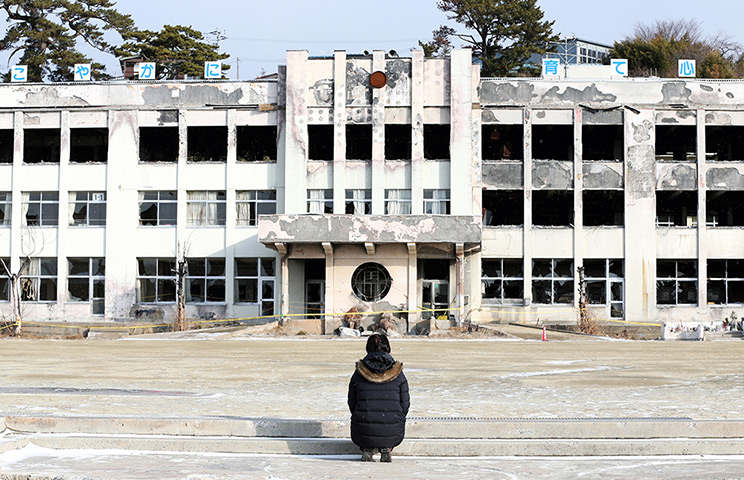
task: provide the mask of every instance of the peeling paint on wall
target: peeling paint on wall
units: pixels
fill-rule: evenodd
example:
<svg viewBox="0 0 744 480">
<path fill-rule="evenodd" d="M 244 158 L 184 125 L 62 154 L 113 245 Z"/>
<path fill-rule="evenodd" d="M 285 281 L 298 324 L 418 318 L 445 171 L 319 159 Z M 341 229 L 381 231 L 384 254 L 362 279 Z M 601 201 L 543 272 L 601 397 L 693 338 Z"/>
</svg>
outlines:
<svg viewBox="0 0 744 480">
<path fill-rule="evenodd" d="M 410 60 L 399 59 L 389 60 L 386 61 L 385 70 L 388 79 L 387 84 L 387 88 L 385 88 L 386 98 L 385 104 L 389 105 L 409 105 L 411 94 L 411 78 L 412 68 Z"/>
<path fill-rule="evenodd" d="M 583 183 L 583 188 L 590 189 L 616 189 L 623 188 L 623 174 L 612 167 L 620 168 L 620 166 L 591 162 L 592 163 L 585 162 L 582 167 L 583 173 L 582 181 Z"/>
<path fill-rule="evenodd" d="M 523 186 L 523 174 L 524 166 L 520 163 L 484 163 L 482 167 L 482 182 L 484 186 L 502 189 L 521 189 Z"/>
<path fill-rule="evenodd" d="M 315 100 L 315 105 L 332 105 L 334 92 L 334 82 L 332 78 L 327 78 L 316 81 L 314 85 L 310 87 L 312 93 Z"/>
<path fill-rule="evenodd" d="M 657 169 L 658 173 L 657 188 L 661 190 L 695 190 L 697 183 L 697 171 L 693 166 L 684 164 L 673 165 L 663 164 L 658 164 Z"/>
<path fill-rule="evenodd" d="M 372 88 L 369 82 L 369 78 L 370 72 L 364 68 L 357 65 L 353 60 L 347 61 L 346 76 L 346 85 L 347 105 L 371 105 L 372 101 Z"/>
<path fill-rule="evenodd" d="M 498 83 L 490 81 L 483 81 L 481 84 L 481 103 L 485 105 L 492 104 L 506 104 L 510 105 L 531 103 L 537 96 L 534 92 L 535 88 L 534 84 L 525 82 L 507 83 Z"/>
<path fill-rule="evenodd" d="M 682 81 L 675 81 L 673 82 L 665 82 L 662 86 L 662 90 L 663 99 L 661 103 L 672 104 L 685 104 L 689 102 L 692 91 L 687 86 L 686 82 Z"/>
<path fill-rule="evenodd" d="M 653 198 L 655 191 L 655 173 L 654 171 L 655 159 L 654 145 L 633 145 L 628 147 L 627 152 L 627 167 L 628 171 L 627 186 L 627 192 L 634 198 Z M 643 123 L 650 123 L 647 120 Z"/>
<path fill-rule="evenodd" d="M 648 120 L 644 120 L 641 124 L 637 124 L 633 123 L 631 124 L 633 131 L 633 137 L 634 141 L 638 143 L 642 143 L 647 142 L 651 140 L 651 132 L 653 128 L 653 124 Z"/>
<path fill-rule="evenodd" d="M 563 93 L 559 93 L 561 87 L 557 86 L 552 87 L 542 96 L 541 101 L 545 103 L 558 103 L 562 102 L 575 103 L 596 103 L 613 102 L 617 99 L 616 95 L 609 93 L 605 93 L 599 90 L 594 82 L 590 85 L 581 90 L 568 86 Z"/>
<path fill-rule="evenodd" d="M 245 93 L 243 89 L 235 89 L 231 93 L 216 86 L 206 85 L 186 85 L 178 86 L 168 85 L 154 85 L 146 87 L 142 93 L 142 98 L 145 105 L 238 105 L 243 98 Z M 248 99 L 248 103 L 268 103 L 267 95 L 261 95 L 252 99 Z M 179 91 L 177 96 L 173 95 L 174 88 Z"/>
<path fill-rule="evenodd" d="M 556 189 L 560 190 L 573 188 L 573 166 L 572 162 L 566 161 L 549 161 L 537 160 L 533 162 L 532 175 L 532 184 L 533 188 L 544 189 Z"/>
<path fill-rule="evenodd" d="M 705 119 L 705 124 L 726 125 L 732 125 L 732 119 L 731 115 L 725 113 L 719 112 L 706 112 Z"/>
<path fill-rule="evenodd" d="M 709 189 L 714 190 L 744 190 L 744 175 L 736 167 L 709 167 L 706 177 L 706 182 Z"/>
<path fill-rule="evenodd" d="M 623 124 L 623 113 L 621 110 L 601 111 L 592 112 L 587 110 L 582 112 L 582 124 Z"/>
</svg>

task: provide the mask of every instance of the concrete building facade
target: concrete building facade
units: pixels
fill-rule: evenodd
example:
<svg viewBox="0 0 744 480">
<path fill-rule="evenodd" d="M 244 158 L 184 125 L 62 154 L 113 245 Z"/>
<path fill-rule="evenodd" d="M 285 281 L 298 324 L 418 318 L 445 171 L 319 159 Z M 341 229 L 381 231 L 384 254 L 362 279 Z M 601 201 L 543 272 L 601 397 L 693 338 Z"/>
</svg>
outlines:
<svg viewBox="0 0 744 480">
<path fill-rule="evenodd" d="M 481 79 L 468 50 L 455 50 L 448 59 L 428 59 L 418 50 L 406 59 L 376 51 L 366 57 L 338 51 L 332 57 L 312 58 L 304 51 L 290 51 L 275 81 L 1 85 L 0 94 L 0 258 L 21 275 L 22 310 L 26 321 L 167 322 L 174 318 L 178 259 L 189 261 L 185 287 L 189 318 L 315 318 L 321 332 L 333 329 L 351 308 L 364 312 L 395 311 L 410 327 L 431 316 L 452 315 L 456 320 L 576 322 L 582 271 L 591 310 L 598 318 L 626 322 L 716 322 L 744 312 L 744 81 L 658 79 Z M 7 317 L 11 311 L 10 280 L 0 280 L 0 312 Z"/>
</svg>

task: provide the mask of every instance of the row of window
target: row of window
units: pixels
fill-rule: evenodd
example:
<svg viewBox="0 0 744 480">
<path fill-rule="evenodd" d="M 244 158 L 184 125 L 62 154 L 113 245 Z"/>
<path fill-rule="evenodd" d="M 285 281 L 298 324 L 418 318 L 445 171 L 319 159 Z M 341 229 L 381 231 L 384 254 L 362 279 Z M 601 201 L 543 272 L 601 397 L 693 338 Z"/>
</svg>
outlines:
<svg viewBox="0 0 744 480">
<path fill-rule="evenodd" d="M 412 213 L 412 198 L 410 189 L 385 189 L 385 196 L 384 211 L 386 215 L 408 215 Z M 345 190 L 345 214 L 364 215 L 372 214 L 372 189 L 366 189 Z M 423 214 L 450 214 L 450 190 L 446 189 L 423 190 Z M 333 213 L 333 189 L 308 189 L 307 212 L 314 214 Z"/>
</svg>

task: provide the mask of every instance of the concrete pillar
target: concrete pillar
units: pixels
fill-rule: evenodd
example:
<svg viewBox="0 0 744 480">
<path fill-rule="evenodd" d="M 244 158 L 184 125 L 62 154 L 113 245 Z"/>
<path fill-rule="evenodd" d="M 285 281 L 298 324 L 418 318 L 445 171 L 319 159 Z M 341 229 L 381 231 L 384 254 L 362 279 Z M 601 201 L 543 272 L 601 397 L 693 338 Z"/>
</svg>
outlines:
<svg viewBox="0 0 744 480">
<path fill-rule="evenodd" d="M 705 110 L 699 109 L 696 116 L 697 120 L 697 173 L 698 177 L 697 188 L 698 197 L 697 226 L 698 282 L 698 312 L 703 315 L 707 315 L 708 311 L 707 302 L 707 260 L 708 256 L 707 241 L 707 210 L 706 206 L 707 192 L 707 187 L 705 173 L 707 169 L 705 115 Z"/>
<path fill-rule="evenodd" d="M 286 190 L 285 182 L 286 174 L 286 145 L 287 141 L 286 104 L 286 66 L 278 66 L 277 91 L 277 156 L 275 181 L 277 193 L 277 214 L 287 213 L 285 202 Z"/>
<path fill-rule="evenodd" d="M 464 299 L 465 277 L 465 265 L 464 244 L 458 242 L 455 246 L 457 273 L 456 301 L 458 310 L 456 316 L 457 326 L 461 325 L 464 317 Z"/>
<path fill-rule="evenodd" d="M 582 200 L 583 188 L 583 161 L 582 138 L 582 114 L 583 112 L 581 108 L 574 108 L 574 120 L 573 124 L 574 128 L 574 176 L 573 180 L 574 188 L 574 233 L 573 238 L 574 246 L 574 306 L 576 309 L 579 305 L 579 299 L 578 292 L 579 282 L 578 267 L 583 265 L 583 204 Z"/>
<path fill-rule="evenodd" d="M 450 69 L 451 78 L 450 85 L 450 186 L 451 214 L 456 215 L 472 215 L 473 204 L 472 193 L 472 161 L 473 157 L 472 144 L 472 61 L 470 49 L 458 49 L 451 52 Z"/>
<path fill-rule="evenodd" d="M 308 51 L 287 51 L 286 101 L 286 119 L 284 185 L 288 187 L 285 191 L 285 213 L 290 214 L 306 213 L 307 208 L 306 203 L 307 198 L 306 165 L 308 154 L 307 107 L 308 90 L 307 86 L 308 64 Z"/>
<path fill-rule="evenodd" d="M 423 214 L 424 158 L 424 67 L 425 58 L 422 50 L 412 50 L 412 57 L 411 114 L 412 122 L 412 139 L 411 182 L 412 214 L 417 215 Z"/>
<path fill-rule="evenodd" d="M 286 245 L 281 243 L 276 245 L 279 253 L 280 261 L 281 284 L 280 295 L 280 314 L 283 316 L 290 313 L 289 294 L 290 289 L 289 278 L 289 271 L 287 249 Z"/>
<path fill-rule="evenodd" d="M 24 112 L 14 112 L 14 140 L 12 178 L 11 198 L 12 202 L 11 207 L 11 225 L 10 252 L 10 267 L 12 272 L 17 272 L 20 267 L 20 258 L 22 254 L 22 237 L 24 228 L 22 198 L 21 183 L 21 171 L 23 155 L 24 141 L 23 129 L 24 121 Z"/>
<path fill-rule="evenodd" d="M 420 316 L 416 312 L 418 304 L 417 291 L 418 282 L 417 265 L 417 250 L 416 243 L 407 243 L 408 255 L 408 274 L 407 297 L 408 301 L 407 308 L 409 310 L 408 317 L 408 329 L 417 324 Z"/>
<path fill-rule="evenodd" d="M 531 277 L 532 245 L 532 212 L 531 201 L 532 179 L 532 124 L 531 119 L 532 111 L 525 108 L 523 122 L 523 141 L 524 159 L 523 163 L 524 193 L 524 214 L 523 237 L 523 247 L 524 303 L 526 307 L 532 304 Z"/>
<path fill-rule="evenodd" d="M 178 195 L 177 201 L 178 205 L 177 210 L 176 243 L 173 247 L 176 259 L 182 254 L 184 245 L 182 244 L 188 237 L 186 230 L 187 228 L 187 207 L 188 193 L 185 187 L 188 145 L 188 127 L 186 110 L 179 110 L 179 121 L 178 125 L 179 137 L 179 144 L 176 179 Z"/>
<path fill-rule="evenodd" d="M 333 113 L 333 136 L 334 140 L 333 165 L 333 212 L 342 215 L 345 211 L 345 184 L 346 136 L 346 52 L 337 50 L 334 54 L 334 82 Z"/>
<path fill-rule="evenodd" d="M 372 88 L 372 154 L 371 177 L 372 199 L 372 214 L 377 215 L 384 215 L 385 166 L 385 160 L 384 156 L 385 144 L 385 98 L 383 94 L 388 87 L 381 88 Z M 386 67 L 385 52 L 376 50 L 373 53 L 372 71 L 385 71 Z"/>
<path fill-rule="evenodd" d="M 337 313 L 335 311 L 334 292 L 334 258 L 333 245 L 329 242 L 322 242 L 322 246 L 325 254 L 325 288 L 324 299 L 325 297 L 324 313 L 329 314 Z M 325 315 L 321 324 L 322 329 L 321 334 L 334 330 L 332 327 L 335 322 L 335 315 Z"/>
<path fill-rule="evenodd" d="M 226 279 L 225 286 L 226 318 L 232 318 L 236 316 L 234 304 L 235 293 L 234 288 L 235 282 L 229 280 L 234 278 L 234 257 L 235 245 L 238 240 L 235 227 L 236 223 L 236 209 L 230 207 L 236 204 L 236 191 L 241 185 L 240 180 L 235 172 L 237 164 L 237 141 L 236 110 L 228 110 L 226 119 L 227 123 L 227 156 L 225 168 L 226 202 L 225 252 L 225 273 Z"/>
<path fill-rule="evenodd" d="M 68 186 L 70 182 L 69 178 L 70 156 L 70 111 L 61 111 L 60 116 L 60 159 L 58 181 L 59 208 L 58 212 L 57 245 L 56 255 L 57 259 L 57 315 L 63 316 L 66 299 L 67 269 L 66 248 L 68 244 L 67 237 L 69 226 L 68 214 L 69 210 L 69 193 Z M 44 257 L 52 253 L 48 251 Z"/>
</svg>

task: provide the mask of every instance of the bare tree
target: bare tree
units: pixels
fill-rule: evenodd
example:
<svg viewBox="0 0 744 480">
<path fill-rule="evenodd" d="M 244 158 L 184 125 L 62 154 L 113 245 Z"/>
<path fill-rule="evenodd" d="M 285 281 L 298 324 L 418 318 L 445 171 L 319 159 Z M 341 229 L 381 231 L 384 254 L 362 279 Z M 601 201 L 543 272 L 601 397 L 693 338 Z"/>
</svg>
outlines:
<svg viewBox="0 0 744 480">
<path fill-rule="evenodd" d="M 176 267 L 173 271 L 176 275 L 176 318 L 174 324 L 174 330 L 179 331 L 183 331 L 187 329 L 186 315 L 185 311 L 186 307 L 185 279 L 188 274 L 188 265 L 187 256 L 190 249 L 190 242 L 184 242 L 183 247 L 179 241 L 176 254 Z"/>
<path fill-rule="evenodd" d="M 26 226 L 23 231 L 20 238 L 22 255 L 19 267 L 16 271 L 11 271 L 11 266 L 2 259 L 0 259 L 0 266 L 2 266 L 2 271 L 8 278 L 10 286 L 11 316 L 16 325 L 15 334 L 20 336 L 22 333 L 22 323 L 23 315 L 22 300 L 28 297 L 31 285 L 23 281 L 23 275 L 27 273 L 32 261 L 32 256 L 41 251 L 45 243 L 42 235 L 40 243 L 37 238 L 38 230 L 31 226 Z"/>
</svg>

